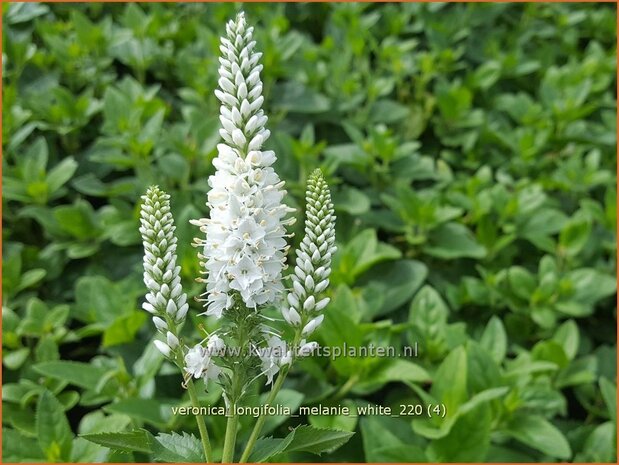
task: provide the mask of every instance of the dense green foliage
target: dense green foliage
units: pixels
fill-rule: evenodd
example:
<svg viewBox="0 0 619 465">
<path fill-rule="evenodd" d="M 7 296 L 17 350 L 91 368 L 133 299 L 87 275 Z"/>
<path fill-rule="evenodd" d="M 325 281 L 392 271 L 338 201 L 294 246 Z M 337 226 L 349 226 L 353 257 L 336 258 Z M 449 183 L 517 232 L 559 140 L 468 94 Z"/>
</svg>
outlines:
<svg viewBox="0 0 619 465">
<path fill-rule="evenodd" d="M 314 357 L 295 366 L 277 402 L 287 405 L 384 405 L 401 414 L 401 405 L 423 405 L 424 415 L 407 408 L 403 416 L 311 416 L 307 418 L 269 417 L 264 431 L 280 439 L 297 423 L 356 432 L 346 444 L 322 459 L 345 461 L 615 461 L 616 416 L 616 314 L 615 310 L 616 198 L 616 10 L 613 4 L 409 4 L 245 4 L 263 58 L 266 109 L 280 176 L 288 182 L 288 204 L 299 207 L 308 173 L 321 166 L 333 187 L 339 249 L 334 264 L 330 303 L 317 337 L 323 346 L 408 346 L 418 343 L 419 357 Z M 155 332 L 140 304 L 144 294 L 138 226 L 139 196 L 154 182 L 171 194 L 185 287 L 193 297 L 201 292 L 197 254 L 189 243 L 198 232 L 188 221 L 203 216 L 219 127 L 216 97 L 218 38 L 239 4 L 38 4 L 3 4 L 3 461 L 160 461 L 202 460 L 194 436 L 174 437 L 176 431 L 197 431 L 192 416 L 172 415 L 171 407 L 188 404 L 179 373 L 165 363 L 150 342 Z M 276 443 L 274 460 L 318 460 L 307 452 L 329 451 L 341 444 L 338 437 L 322 437 L 314 449 L 294 447 L 294 442 L 259 442 L 254 460 Z M 207 417 L 216 452 L 221 454 L 225 417 Z M 214 323 L 198 315 L 199 304 L 193 302 L 188 332 Z M 146 431 L 90 440 L 78 436 L 144 427 Z M 219 389 L 202 394 L 204 404 L 222 405 Z M 445 404 L 446 416 L 426 417 L 427 405 Z M 297 437 L 316 430 L 296 429 Z"/>
</svg>

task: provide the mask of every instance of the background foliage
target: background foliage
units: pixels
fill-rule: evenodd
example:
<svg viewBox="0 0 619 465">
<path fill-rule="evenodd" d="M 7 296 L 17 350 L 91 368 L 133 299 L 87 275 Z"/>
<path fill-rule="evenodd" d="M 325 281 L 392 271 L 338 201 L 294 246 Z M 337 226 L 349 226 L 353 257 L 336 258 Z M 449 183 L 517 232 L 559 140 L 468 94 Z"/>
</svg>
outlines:
<svg viewBox="0 0 619 465">
<path fill-rule="evenodd" d="M 445 403 L 447 416 L 270 418 L 266 430 L 278 438 L 299 422 L 357 432 L 348 443 L 323 460 L 358 461 L 615 461 L 616 317 L 615 307 L 616 185 L 616 10 L 613 4 L 408 4 L 245 4 L 264 58 L 265 105 L 280 175 L 288 182 L 290 205 L 299 206 L 307 173 L 320 165 L 334 187 L 339 246 L 333 275 L 332 300 L 318 336 L 323 345 L 420 345 L 418 358 L 313 358 L 296 367 L 278 401 L 290 405 L 387 405 Z M 178 230 L 184 284 L 199 294 L 197 252 L 189 245 L 196 232 L 187 220 L 205 215 L 205 193 L 218 138 L 216 87 L 218 37 L 239 4 L 38 4 L 3 4 L 3 460 L 96 461 L 200 460 L 191 437 L 182 451 L 166 448 L 171 436 L 159 433 L 155 445 L 136 441 L 122 454 L 80 438 L 81 434 L 145 428 L 151 432 L 195 431 L 193 418 L 170 415 L 183 393 L 179 374 L 163 363 L 150 342 L 154 332 L 140 306 L 143 292 L 138 224 L 138 197 L 153 182 L 170 192 Z M 207 418 L 215 443 L 221 447 L 224 418 Z M 272 460 L 317 460 L 315 456 L 293 449 Z M 221 403 L 219 389 L 204 394 L 204 403 Z M 193 324 L 213 324 L 196 316 L 200 307 L 194 303 Z"/>
</svg>

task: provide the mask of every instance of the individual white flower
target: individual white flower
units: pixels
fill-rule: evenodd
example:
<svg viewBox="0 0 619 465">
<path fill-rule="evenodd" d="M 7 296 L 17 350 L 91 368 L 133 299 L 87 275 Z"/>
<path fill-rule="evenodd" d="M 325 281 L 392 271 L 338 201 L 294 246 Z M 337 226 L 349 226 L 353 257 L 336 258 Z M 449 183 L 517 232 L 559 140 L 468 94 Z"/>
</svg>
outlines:
<svg viewBox="0 0 619 465">
<path fill-rule="evenodd" d="M 291 363 L 292 359 L 292 353 L 285 341 L 275 335 L 266 336 L 266 339 L 268 346 L 263 348 L 258 349 L 258 355 L 261 360 L 263 373 L 267 376 L 267 384 L 271 384 L 273 382 L 273 378 L 279 371 L 281 367 Z"/>
<path fill-rule="evenodd" d="M 246 25 L 244 14 L 240 12 L 235 21 L 230 21 L 226 27 L 227 36 L 221 39 L 220 51 L 219 88 L 214 93 L 221 102 L 220 113 L 222 143 L 217 146 L 218 156 L 212 161 L 217 171 L 209 179 L 210 188 L 207 204 L 210 210 L 210 217 L 194 221 L 205 235 L 205 239 L 198 239 L 195 244 L 202 247 L 206 277 L 206 314 L 218 317 L 234 304 L 232 297 L 234 291 L 238 292 L 244 304 L 249 308 L 273 302 L 282 291 L 281 276 L 287 250 L 285 225 L 292 223 L 294 219 L 285 220 L 284 216 L 291 210 L 281 203 L 285 193 L 282 182 L 271 166 L 276 158 L 272 151 L 263 151 L 262 146 L 271 133 L 265 128 L 267 119 L 262 109 L 262 83 L 259 76 L 263 66 L 258 64 L 262 54 L 253 51 L 256 43 L 252 39 L 253 28 Z"/>
<path fill-rule="evenodd" d="M 211 356 L 218 355 L 222 354 L 222 353 L 225 348 L 224 340 L 215 334 L 212 334 L 209 338 L 207 342 L 207 348 Z"/>
<path fill-rule="evenodd" d="M 336 250 L 335 241 L 335 217 L 329 189 L 321 171 L 317 169 L 309 176 L 306 194 L 306 210 L 305 235 L 297 252 L 296 262 L 294 272 L 291 276 L 292 287 L 287 296 L 287 306 L 282 309 L 282 314 L 285 320 L 291 325 L 297 327 L 304 323 L 302 335 L 307 336 L 313 332 L 323 321 L 325 315 L 319 314 L 329 302 L 329 298 L 318 299 L 319 294 L 328 287 L 331 268 L 331 259 Z"/>
<path fill-rule="evenodd" d="M 189 349 L 184 359 L 186 373 L 192 376 L 196 379 L 202 377 L 206 383 L 209 379 L 217 379 L 222 370 L 215 364 L 212 359 L 208 349 L 197 343 L 193 348 Z"/>
<path fill-rule="evenodd" d="M 142 237 L 144 249 L 144 282 L 148 290 L 143 308 L 153 315 L 153 321 L 158 331 L 166 335 L 167 345 L 160 341 L 156 341 L 157 347 L 164 355 L 169 356 L 169 351 L 179 346 L 178 337 L 169 330 L 168 323 L 180 323 L 184 320 L 188 310 L 187 297 L 182 288 L 180 277 L 180 266 L 176 265 L 177 258 L 176 254 L 177 240 L 174 234 L 175 228 L 173 219 L 170 209 L 169 195 L 161 190 L 156 186 L 151 186 L 143 197 L 140 214 L 140 232 Z"/>
</svg>

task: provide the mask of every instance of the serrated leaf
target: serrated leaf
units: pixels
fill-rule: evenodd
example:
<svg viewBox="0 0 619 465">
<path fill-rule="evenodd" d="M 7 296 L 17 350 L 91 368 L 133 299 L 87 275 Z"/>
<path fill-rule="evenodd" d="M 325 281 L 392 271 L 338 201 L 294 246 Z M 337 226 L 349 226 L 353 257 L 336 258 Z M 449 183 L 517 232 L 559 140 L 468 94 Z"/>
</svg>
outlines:
<svg viewBox="0 0 619 465">
<path fill-rule="evenodd" d="M 154 438 L 148 431 L 142 429 L 133 431 L 123 432 L 93 433 L 79 436 L 96 444 L 121 452 L 134 452 L 152 453 L 152 445 Z"/>
<path fill-rule="evenodd" d="M 304 425 L 297 427 L 294 431 L 294 436 L 292 440 L 285 450 L 287 452 L 303 451 L 320 455 L 325 452 L 330 453 L 344 444 L 354 435 L 354 432 L 350 432 L 331 429 L 322 429 Z"/>
<path fill-rule="evenodd" d="M 260 438 L 256 443 L 252 453 L 249 458 L 249 462 L 261 463 L 266 461 L 278 454 L 283 453 L 290 444 L 294 437 L 294 430 L 284 438 L 278 438 L 268 437 Z"/>
<path fill-rule="evenodd" d="M 185 432 L 181 435 L 174 432 L 172 434 L 160 433 L 155 437 L 152 446 L 153 454 L 156 459 L 160 461 L 173 463 L 178 462 L 203 463 L 205 460 L 200 441 L 198 438 Z"/>
</svg>

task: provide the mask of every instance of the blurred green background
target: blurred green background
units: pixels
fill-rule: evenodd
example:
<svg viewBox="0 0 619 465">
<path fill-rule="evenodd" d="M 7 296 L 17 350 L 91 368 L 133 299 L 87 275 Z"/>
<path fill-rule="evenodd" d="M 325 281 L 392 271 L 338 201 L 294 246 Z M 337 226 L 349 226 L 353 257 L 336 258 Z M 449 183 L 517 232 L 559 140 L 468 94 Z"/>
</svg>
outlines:
<svg viewBox="0 0 619 465">
<path fill-rule="evenodd" d="M 290 405 L 390 405 L 399 416 L 271 418 L 264 432 L 281 438 L 290 426 L 305 423 L 357 432 L 345 446 L 324 457 L 292 452 L 278 460 L 373 461 L 616 461 L 616 410 L 616 9 L 614 4 L 68 4 L 2 4 L 3 12 L 3 216 L 3 461 L 148 461 L 157 458 L 147 451 L 118 454 L 75 435 L 144 427 L 153 432 L 196 431 L 192 417 L 173 417 L 170 410 L 184 394 L 179 373 L 163 362 L 150 343 L 155 331 L 140 307 L 143 292 L 138 215 L 139 196 L 155 182 L 172 195 L 184 284 L 193 296 L 199 293 L 197 252 L 189 244 L 198 231 L 187 221 L 206 215 L 205 201 L 219 129 L 216 89 L 218 42 L 226 21 L 244 7 L 263 55 L 265 103 L 279 173 L 289 188 L 288 204 L 299 208 L 308 172 L 322 166 L 332 186 L 338 219 L 338 246 L 326 319 L 317 336 L 322 345 L 379 345 L 401 347 L 418 343 L 419 357 L 311 359 L 296 365 L 278 401 Z M 399 406 L 445 403 L 446 418 L 418 416 Z M 216 448 L 222 445 L 224 418 L 207 418 Z M 195 301 L 187 335 L 205 321 Z M 221 402 L 218 388 L 203 394 L 204 404 Z"/>
</svg>

